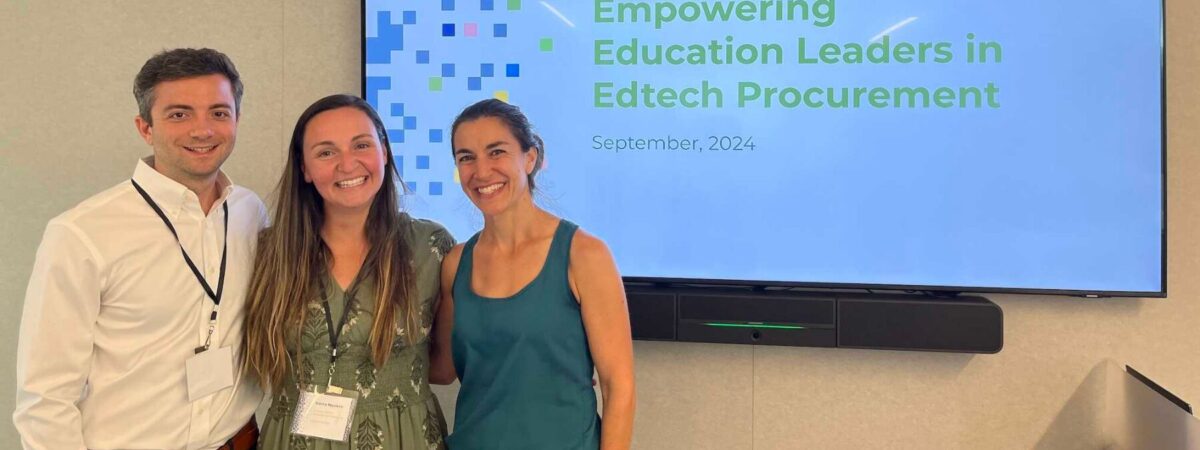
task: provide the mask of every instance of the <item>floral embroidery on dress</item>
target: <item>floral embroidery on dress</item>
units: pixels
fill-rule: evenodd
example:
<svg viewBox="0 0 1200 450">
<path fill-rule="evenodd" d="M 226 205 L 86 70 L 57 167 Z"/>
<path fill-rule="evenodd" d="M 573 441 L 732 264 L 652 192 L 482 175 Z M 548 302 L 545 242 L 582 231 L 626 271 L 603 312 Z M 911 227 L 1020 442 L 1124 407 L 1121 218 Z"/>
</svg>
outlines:
<svg viewBox="0 0 1200 450">
<path fill-rule="evenodd" d="M 439 422 L 435 419 L 433 414 L 426 414 L 422 427 L 426 444 L 431 448 L 442 448 L 444 444 L 443 439 L 444 434 L 441 430 Z"/>
<path fill-rule="evenodd" d="M 416 357 L 418 358 L 413 358 L 409 380 L 414 392 L 417 394 L 418 398 L 420 398 L 422 393 L 422 386 L 427 384 L 428 362 L 426 358 Z"/>
<path fill-rule="evenodd" d="M 324 313 L 321 305 L 312 301 L 308 306 L 306 313 L 306 322 L 302 328 L 302 340 L 312 342 L 319 344 L 324 343 L 325 348 L 328 348 L 328 332 L 326 324 L 324 320 Z"/>
<path fill-rule="evenodd" d="M 397 410 L 397 412 L 402 412 L 408 408 L 407 400 L 401 393 L 399 387 L 394 388 L 388 399 L 387 403 L 389 408 Z"/>
<path fill-rule="evenodd" d="M 383 450 L 383 431 L 370 417 L 366 417 L 360 422 L 356 432 L 357 450 Z"/>
<path fill-rule="evenodd" d="M 289 450 L 306 450 L 308 446 L 307 438 L 299 435 L 291 434 L 289 441 Z"/>
<path fill-rule="evenodd" d="M 454 238 L 444 229 L 439 229 L 430 235 L 429 242 L 431 248 L 431 252 L 435 255 L 437 261 L 440 263 L 444 257 L 455 244 Z"/>
<path fill-rule="evenodd" d="M 393 341 L 392 351 L 393 355 L 400 353 L 408 347 L 408 343 L 406 337 L 406 329 L 402 326 L 397 326 L 395 329 L 395 337 Z"/>
<path fill-rule="evenodd" d="M 376 384 L 377 370 L 370 359 L 366 359 L 356 367 L 356 390 L 359 391 L 364 399 L 369 397 Z"/>
<path fill-rule="evenodd" d="M 316 371 L 314 365 L 310 359 L 304 356 L 302 359 L 299 377 L 299 381 L 301 386 L 309 385 L 313 383 L 313 379 Z"/>
<path fill-rule="evenodd" d="M 290 401 L 288 396 L 286 390 L 282 390 L 272 403 L 268 411 L 268 415 L 272 416 L 281 417 L 288 414 Z"/>
</svg>

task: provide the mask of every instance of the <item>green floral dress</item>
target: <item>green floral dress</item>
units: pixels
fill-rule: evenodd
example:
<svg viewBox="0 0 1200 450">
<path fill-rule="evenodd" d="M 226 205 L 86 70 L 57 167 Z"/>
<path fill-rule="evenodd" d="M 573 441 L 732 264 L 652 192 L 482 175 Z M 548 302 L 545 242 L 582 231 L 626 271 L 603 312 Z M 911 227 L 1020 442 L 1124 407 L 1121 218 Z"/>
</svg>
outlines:
<svg viewBox="0 0 1200 450">
<path fill-rule="evenodd" d="M 391 356 L 383 367 L 376 368 L 371 360 L 368 342 L 375 303 L 370 293 L 374 291 L 374 279 L 363 280 L 339 338 L 339 355 L 332 381 L 335 386 L 359 392 L 359 398 L 347 442 L 336 442 L 293 435 L 290 430 L 300 386 L 314 384 L 324 386 L 328 380 L 329 360 L 331 352 L 328 327 L 320 298 L 315 298 L 309 303 L 300 343 L 301 356 L 291 355 L 293 361 L 299 361 L 299 370 L 292 370 L 273 400 L 264 421 L 259 443 L 259 449 L 375 450 L 412 449 L 445 449 L 446 424 L 439 405 L 428 384 L 429 354 L 429 334 L 439 290 L 440 261 L 454 244 L 454 240 L 444 228 L 431 221 L 411 219 L 406 214 L 405 219 L 411 224 L 405 240 L 412 251 L 416 298 L 421 302 L 421 330 L 407 330 L 399 323 Z M 329 277 L 326 282 L 331 313 L 335 323 L 341 318 L 346 301 L 341 287 Z M 407 335 L 414 332 L 421 334 L 416 345 L 407 345 Z"/>
</svg>

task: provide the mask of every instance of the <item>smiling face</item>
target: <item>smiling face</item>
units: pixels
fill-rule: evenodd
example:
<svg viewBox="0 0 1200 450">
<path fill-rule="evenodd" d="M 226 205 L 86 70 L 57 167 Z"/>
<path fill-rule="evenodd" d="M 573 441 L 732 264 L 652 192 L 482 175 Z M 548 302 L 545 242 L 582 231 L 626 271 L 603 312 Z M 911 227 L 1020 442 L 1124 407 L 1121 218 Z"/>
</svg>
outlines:
<svg viewBox="0 0 1200 450">
<path fill-rule="evenodd" d="M 375 126 L 367 114 L 354 107 L 343 107 L 319 113 L 310 120 L 305 128 L 303 140 L 303 159 L 302 166 L 305 181 L 313 184 L 324 201 L 326 214 L 349 213 L 361 213 L 369 211 L 372 201 L 381 188 L 385 175 L 386 155 Z"/>
<path fill-rule="evenodd" d="M 460 123 L 452 138 L 456 165 L 464 192 L 485 216 L 493 216 L 508 210 L 520 201 L 532 201 L 528 177 L 534 172 L 537 156 L 537 149 L 522 149 L 518 140 L 502 120 L 495 117 L 483 117 L 478 119 Z"/>
<path fill-rule="evenodd" d="M 168 177 L 189 187 L 213 182 L 222 164 L 232 152 L 236 137 L 237 121 L 233 91 L 228 79 L 222 75 L 207 75 L 162 82 L 154 87 L 154 101 L 150 111 L 152 123 L 138 116 L 135 120 L 139 133 L 147 144 L 153 147 L 155 159 L 154 168 Z"/>
</svg>

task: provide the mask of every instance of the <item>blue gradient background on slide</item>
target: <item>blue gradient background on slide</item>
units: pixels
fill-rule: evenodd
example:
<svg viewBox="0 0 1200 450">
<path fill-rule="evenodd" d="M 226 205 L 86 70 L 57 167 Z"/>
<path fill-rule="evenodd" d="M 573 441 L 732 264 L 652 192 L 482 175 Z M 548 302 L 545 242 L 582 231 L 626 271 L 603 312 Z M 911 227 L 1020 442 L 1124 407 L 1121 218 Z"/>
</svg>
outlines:
<svg viewBox="0 0 1200 450">
<path fill-rule="evenodd" d="M 471 0 L 365 2 L 366 95 L 385 118 L 396 159 L 411 192 L 405 203 L 414 215 L 438 220 L 463 241 L 482 227 L 482 220 L 455 180 L 448 127 L 462 107 L 496 95 L 522 107 L 546 142 L 546 167 L 539 179 L 538 203 L 608 241 L 625 276 L 787 282 L 1140 292 L 1162 291 L 1162 239 L 1161 4 L 1156 1 L 838 1 L 833 26 L 819 28 L 810 21 L 729 23 L 671 22 L 658 30 L 646 23 L 596 24 L 593 1 Z M 763 108 L 759 102 L 737 107 L 737 82 L 750 81 L 766 87 L 981 87 L 996 83 L 1000 108 Z M 594 65 L 595 39 L 651 44 L 706 44 L 729 35 L 739 44 L 777 43 L 785 49 L 780 65 Z M 822 43 L 866 43 L 884 30 L 908 20 L 889 36 L 891 43 L 950 42 L 954 60 L 944 64 L 796 64 L 797 38 L 806 38 L 810 57 Z M 641 83 L 678 89 L 698 86 L 704 79 L 725 92 L 723 108 L 596 108 L 593 99 L 595 82 Z M 738 151 L 593 150 L 593 137 L 697 139 L 707 149 L 710 136 L 751 137 L 756 148 Z M 973 65 L 966 61 L 967 34 L 1003 45 L 1003 62 Z"/>
</svg>

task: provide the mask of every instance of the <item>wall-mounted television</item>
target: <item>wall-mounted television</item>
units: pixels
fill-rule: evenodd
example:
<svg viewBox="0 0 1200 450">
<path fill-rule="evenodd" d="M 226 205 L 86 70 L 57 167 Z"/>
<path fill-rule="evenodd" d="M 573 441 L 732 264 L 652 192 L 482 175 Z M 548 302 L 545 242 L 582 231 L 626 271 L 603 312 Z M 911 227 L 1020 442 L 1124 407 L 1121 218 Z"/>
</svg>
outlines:
<svg viewBox="0 0 1200 450">
<path fill-rule="evenodd" d="M 477 100 L 494 97 L 519 105 L 546 142 L 546 165 L 539 179 L 538 203 L 607 240 L 627 281 L 775 286 L 1165 297 L 1165 220 L 1164 3 L 1160 0 L 959 1 L 747 0 L 437 0 L 414 2 L 367 0 L 362 3 L 362 93 L 380 112 L 409 193 L 405 206 L 415 215 L 438 220 L 463 241 L 482 227 L 482 221 L 457 184 L 448 128 L 458 111 Z"/>
</svg>

